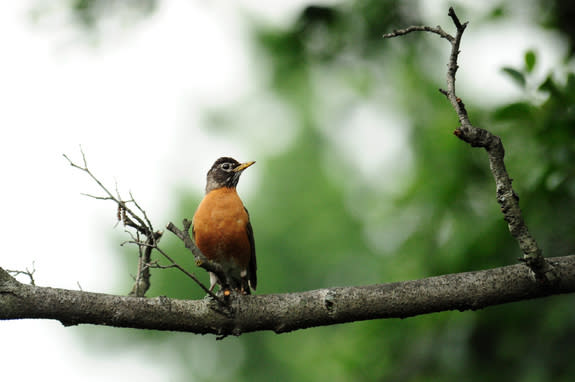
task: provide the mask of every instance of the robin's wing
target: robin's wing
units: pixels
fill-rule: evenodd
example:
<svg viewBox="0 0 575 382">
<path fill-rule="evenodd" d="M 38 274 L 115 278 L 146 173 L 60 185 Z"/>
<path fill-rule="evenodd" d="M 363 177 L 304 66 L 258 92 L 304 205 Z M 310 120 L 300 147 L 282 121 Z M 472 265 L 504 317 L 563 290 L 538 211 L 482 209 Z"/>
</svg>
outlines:
<svg viewBox="0 0 575 382">
<path fill-rule="evenodd" d="M 249 212 L 244 208 L 248 216 L 248 223 L 246 227 L 246 232 L 248 236 L 249 241 L 251 250 L 249 263 L 248 266 L 248 272 L 247 276 L 249 281 L 250 286 L 255 290 L 257 285 L 257 267 L 256 256 L 255 243 L 252 225 L 249 219 Z"/>
</svg>

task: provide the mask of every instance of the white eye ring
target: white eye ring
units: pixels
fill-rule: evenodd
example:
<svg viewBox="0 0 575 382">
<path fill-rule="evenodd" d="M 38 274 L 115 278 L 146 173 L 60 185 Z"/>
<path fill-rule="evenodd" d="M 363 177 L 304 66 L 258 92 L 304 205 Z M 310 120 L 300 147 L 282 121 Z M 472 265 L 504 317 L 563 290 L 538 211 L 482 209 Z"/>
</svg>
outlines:
<svg viewBox="0 0 575 382">
<path fill-rule="evenodd" d="M 226 162 L 222 164 L 221 163 L 221 168 L 226 171 L 229 171 L 231 168 L 231 164 L 227 162 Z"/>
</svg>

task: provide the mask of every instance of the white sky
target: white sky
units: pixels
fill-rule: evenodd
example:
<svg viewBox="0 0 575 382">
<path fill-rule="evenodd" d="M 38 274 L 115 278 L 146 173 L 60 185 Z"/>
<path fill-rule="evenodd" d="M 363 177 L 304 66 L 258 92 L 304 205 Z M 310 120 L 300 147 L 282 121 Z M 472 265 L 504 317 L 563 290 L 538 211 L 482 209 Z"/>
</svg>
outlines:
<svg viewBox="0 0 575 382">
<path fill-rule="evenodd" d="M 69 167 L 63 157 L 63 152 L 80 162 L 79 143 L 84 147 L 91 169 L 112 187 L 116 179 L 125 195 L 130 189 L 156 222 L 168 222 L 173 191 L 176 186 L 202 190 L 206 170 L 215 158 L 224 154 L 247 160 L 256 159 L 246 147 L 229 139 L 210 136 L 200 129 L 198 111 L 205 106 L 227 104 L 253 90 L 255 79 L 249 47 L 241 21 L 241 11 L 226 1 L 195 1 L 171 0 L 163 4 L 156 14 L 114 41 L 104 41 L 100 47 L 90 47 L 71 40 L 72 31 L 33 25 L 27 17 L 32 1 L 4 2 L 0 14 L 0 41 L 4 49 L 0 69 L 0 124 L 3 134 L 0 146 L 0 159 L 3 183 L 0 193 L 0 228 L 4 243 L 0 256 L 0 266 L 6 269 L 23 269 L 35 263 L 38 285 L 76 289 L 115 293 L 115 280 L 128 275 L 119 274 L 119 264 L 113 255 L 114 205 L 81 197 L 80 192 L 98 193 L 96 187 L 85 175 Z M 167 381 L 164 361 L 172 354 L 169 346 L 159 349 L 118 346 L 96 355 L 79 337 L 77 328 L 65 328 L 53 321 L 0 322 L 0 357 L 7 380 L 41 380 L 57 370 L 59 380 L 123 381 L 144 374 L 147 381 Z M 470 26 L 465 37 L 458 86 L 481 98 L 487 94 L 508 97 L 515 89 L 499 70 L 502 65 L 520 65 L 523 52 L 530 47 L 538 50 L 542 72 L 559 60 L 558 50 L 564 49 L 556 36 L 533 29 L 525 21 L 514 25 Z M 274 23 L 287 23 L 304 1 L 268 1 L 245 0 L 240 4 Z M 445 19 L 428 21 L 433 25 L 445 23 Z M 256 181 L 245 178 L 246 189 Z M 213 342 L 211 337 L 203 337 L 200 342 Z M 356 118 L 364 124 L 366 116 Z"/>
</svg>

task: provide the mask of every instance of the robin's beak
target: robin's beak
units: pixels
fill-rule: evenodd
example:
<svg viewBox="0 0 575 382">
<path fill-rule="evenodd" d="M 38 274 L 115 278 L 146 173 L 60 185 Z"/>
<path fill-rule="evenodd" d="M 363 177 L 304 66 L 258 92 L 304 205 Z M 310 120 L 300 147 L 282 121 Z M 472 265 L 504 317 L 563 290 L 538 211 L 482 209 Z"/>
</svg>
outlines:
<svg viewBox="0 0 575 382">
<path fill-rule="evenodd" d="M 240 172 L 244 170 L 249 167 L 255 163 L 255 161 L 249 161 L 251 162 L 246 162 L 241 164 L 232 170 L 235 172 Z"/>
</svg>

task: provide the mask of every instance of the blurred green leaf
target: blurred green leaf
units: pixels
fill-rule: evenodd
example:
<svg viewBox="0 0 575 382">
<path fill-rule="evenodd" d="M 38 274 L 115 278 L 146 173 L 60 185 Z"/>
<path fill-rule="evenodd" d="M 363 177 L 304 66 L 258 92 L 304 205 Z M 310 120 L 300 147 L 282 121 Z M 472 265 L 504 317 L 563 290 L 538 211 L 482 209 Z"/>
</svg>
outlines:
<svg viewBox="0 0 575 382">
<path fill-rule="evenodd" d="M 525 64 L 526 72 L 530 74 L 533 70 L 536 64 L 536 55 L 534 51 L 530 50 L 525 53 L 524 61 L 525 59 Z"/>
<path fill-rule="evenodd" d="M 543 83 L 539 86 L 538 90 L 550 93 L 550 95 L 555 96 L 560 96 L 561 92 L 555 81 L 550 73 L 546 78 Z"/>
<path fill-rule="evenodd" d="M 570 73 L 568 74 L 565 89 L 565 95 L 573 100 L 575 100 L 575 73 Z M 570 103 L 574 105 L 575 102 Z"/>
<path fill-rule="evenodd" d="M 532 105 L 526 102 L 517 102 L 497 108 L 493 113 L 493 117 L 497 120 L 504 121 L 523 120 L 532 118 L 534 110 Z"/>
<path fill-rule="evenodd" d="M 508 10 L 502 5 L 499 5 L 494 8 L 493 8 L 489 14 L 488 13 L 487 19 L 494 20 L 502 19 L 504 17 L 508 14 Z"/>
<path fill-rule="evenodd" d="M 521 72 L 517 70 L 510 67 L 505 67 L 501 70 L 505 73 L 510 76 L 510 78 L 514 80 L 517 84 L 524 88 L 526 84 L 526 80 L 524 74 Z"/>
</svg>

